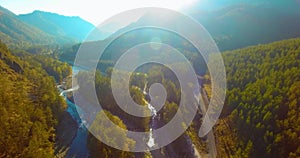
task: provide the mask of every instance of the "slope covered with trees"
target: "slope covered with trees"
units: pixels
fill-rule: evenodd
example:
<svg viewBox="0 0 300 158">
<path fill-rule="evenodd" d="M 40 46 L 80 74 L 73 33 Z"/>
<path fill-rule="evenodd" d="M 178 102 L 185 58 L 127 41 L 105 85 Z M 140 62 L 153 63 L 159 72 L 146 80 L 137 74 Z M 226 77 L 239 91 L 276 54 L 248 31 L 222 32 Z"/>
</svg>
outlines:
<svg viewBox="0 0 300 158">
<path fill-rule="evenodd" d="M 34 44 L 50 45 L 51 44 L 60 44 L 73 43 L 76 41 L 69 37 L 60 35 L 55 36 L 47 33 L 38 28 L 23 21 L 16 15 L 10 11 L 0 6 L 0 37 L 3 43 L 7 44 L 8 46 L 21 47 L 22 47 Z"/>
<path fill-rule="evenodd" d="M 23 14 L 18 16 L 19 19 L 26 23 L 36 27 L 45 32 L 56 37 L 68 37 L 74 39 L 78 41 L 83 41 L 89 33 L 91 31 L 96 28 L 95 27 L 94 25 L 84 20 L 77 16 L 65 16 L 47 12 L 39 11 L 34 11 L 34 12 L 27 14 Z M 97 30 L 97 32 L 95 31 L 95 35 L 93 39 L 94 40 L 101 40 L 108 36 L 109 36 L 110 33 L 102 32 L 104 31 Z"/>
<path fill-rule="evenodd" d="M 222 119 L 216 129 L 218 137 L 220 151 L 219 155 L 226 155 L 236 157 L 300 157 L 300 116 L 300 56 L 300 38 L 277 42 L 266 45 L 261 45 L 223 53 L 226 66 L 228 86 L 226 105 L 224 106 Z"/>
<path fill-rule="evenodd" d="M 217 10 L 207 11 L 208 12 L 198 10 L 191 14 L 198 21 L 207 29 L 216 42 L 221 51 L 237 49 L 259 44 L 264 44 L 276 41 L 281 40 L 299 37 L 300 34 L 299 29 L 300 21 L 299 2 L 288 3 L 293 1 L 278 1 L 277 4 L 273 1 L 268 4 L 261 2 L 261 3 L 253 1 L 246 1 L 236 0 L 236 4 L 229 5 Z M 227 1 L 223 3 L 229 4 Z"/>
<path fill-rule="evenodd" d="M 0 118 L 1 122 L 0 129 L 0 157 L 53 157 L 55 140 L 56 139 L 55 132 L 57 121 L 61 116 L 61 114 L 65 107 L 65 102 L 59 95 L 56 86 L 54 78 L 49 76 L 49 74 L 55 76 L 59 73 L 56 70 L 48 74 L 44 69 L 43 64 L 38 61 L 40 57 L 27 54 L 23 56 L 18 57 L 10 53 L 7 47 L 2 43 L 0 43 L 0 95 Z M 59 67 L 62 63 L 56 63 L 56 67 Z M 65 73 L 64 77 L 69 74 Z M 47 67 L 52 67 L 52 64 Z"/>
</svg>

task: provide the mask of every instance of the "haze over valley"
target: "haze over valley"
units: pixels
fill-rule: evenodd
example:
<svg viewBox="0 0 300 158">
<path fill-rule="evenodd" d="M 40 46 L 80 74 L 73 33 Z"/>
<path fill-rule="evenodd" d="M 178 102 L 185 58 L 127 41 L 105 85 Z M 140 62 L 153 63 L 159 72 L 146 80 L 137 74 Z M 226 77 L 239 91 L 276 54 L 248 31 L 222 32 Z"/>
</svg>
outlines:
<svg viewBox="0 0 300 158">
<path fill-rule="evenodd" d="M 96 13 L 92 16 L 81 10 L 70 16 L 71 7 L 81 3 L 75 2 L 64 11 L 52 6 L 46 2 L 35 3 L 34 8 L 19 7 L 16 2 L 0 2 L 0 98 L 0 157 L 65 157 L 69 158 L 74 157 L 153 158 L 249 157 L 292 158 L 300 157 L 300 2 L 296 0 L 285 1 L 275 0 L 233 0 L 227 1 L 211 0 L 196 0 L 176 5 L 153 1 L 153 6 L 177 10 L 199 23 L 209 34 L 220 52 L 224 65 L 225 74 L 216 77 L 226 77 L 226 90 L 216 83 L 213 72 L 209 70 L 208 64 L 219 65 L 216 56 L 203 56 L 191 40 L 178 33 L 161 28 L 150 27 L 136 28 L 148 24 L 168 26 L 183 29 L 192 27 L 171 16 L 158 13 L 145 12 L 139 16 L 132 16 L 129 20 L 121 19 L 100 25 L 109 14 L 121 12 L 130 6 L 143 6 L 141 2 L 125 1 L 126 5 L 114 4 L 119 10 L 112 8 L 110 13 L 103 14 L 100 22 Z M 216 90 L 226 92 L 224 105 L 214 127 L 203 137 L 199 137 L 199 130 L 205 121 L 210 102 L 218 101 L 222 98 L 214 99 Z M 178 116 L 182 121 L 171 131 L 158 133 Z M 140 61 L 166 61 L 166 64 L 152 62 L 140 65 L 134 71 L 130 72 L 130 67 Z M 167 144 L 176 131 L 185 131 Z M 95 58 L 99 50 L 105 48 L 99 60 Z M 190 80 L 191 74 L 187 61 L 192 69 L 196 80 Z M 178 56 L 172 54 L 170 47 L 179 52 Z M 143 117 L 131 114 L 137 110 Z M 190 115 L 194 116 L 187 125 L 188 121 Z M 143 148 L 148 149 L 134 153 Z M 183 83 L 182 78 L 189 82 Z M 91 7 L 90 11 L 96 10 Z M 195 35 L 198 33 L 188 32 Z"/>
</svg>

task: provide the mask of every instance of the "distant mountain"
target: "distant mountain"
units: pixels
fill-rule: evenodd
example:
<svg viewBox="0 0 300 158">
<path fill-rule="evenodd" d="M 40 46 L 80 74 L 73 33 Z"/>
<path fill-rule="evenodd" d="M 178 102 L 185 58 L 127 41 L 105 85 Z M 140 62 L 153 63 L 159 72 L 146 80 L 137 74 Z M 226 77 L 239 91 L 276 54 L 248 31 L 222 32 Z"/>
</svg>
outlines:
<svg viewBox="0 0 300 158">
<path fill-rule="evenodd" d="M 221 9 L 216 11 L 202 12 L 196 12 L 191 15 L 204 26 L 212 36 L 216 40 L 217 44 L 221 50 L 230 50 L 244 47 L 252 45 L 268 43 L 275 41 L 292 38 L 300 37 L 300 11 L 296 11 L 290 12 L 288 7 L 272 7 L 268 5 L 257 5 L 242 4 L 238 5 L 234 5 L 227 7 Z"/>
<path fill-rule="evenodd" d="M 73 38 L 79 41 L 83 41 L 86 37 L 90 31 L 92 31 L 95 27 L 94 25 L 84 20 L 77 16 L 65 16 L 53 13 L 46 12 L 40 11 L 34 11 L 33 13 L 27 14 L 23 14 L 18 16 L 21 20 L 42 30 L 45 32 L 54 36 L 64 36 L 68 37 Z M 110 33 L 98 30 L 97 32 L 94 32 L 95 37 L 93 37 L 89 40 L 102 40 L 106 38 L 106 37 L 110 35 Z"/>
<path fill-rule="evenodd" d="M 187 8 L 185 8 L 189 10 L 189 12 L 195 11 L 202 10 L 208 11 L 217 10 L 234 5 L 246 4 L 255 5 L 257 6 L 262 5 L 268 7 L 285 8 L 289 8 L 288 10 L 284 10 L 290 12 L 291 10 L 296 11 L 294 10 L 299 10 L 299 6 L 300 4 L 299 0 L 286 0 L 288 1 L 280 0 L 201 0 L 194 3 L 193 6 Z"/>
<path fill-rule="evenodd" d="M 190 14 L 195 20 L 200 22 L 208 31 L 215 40 L 217 45 L 221 51 L 238 49 L 249 46 L 268 43 L 276 41 L 298 37 L 300 37 L 300 11 L 294 10 L 279 9 L 279 5 L 263 5 L 258 3 L 254 5 L 250 4 L 240 4 L 228 6 L 221 9 L 209 11 L 198 11 Z M 128 32 L 119 37 L 107 48 L 102 57 L 102 60 L 110 60 L 115 61 L 123 51 L 144 42 L 151 42 L 154 37 L 160 39 L 162 43 L 168 44 L 179 50 L 191 52 L 196 52 L 195 48 L 189 44 L 189 42 L 174 33 L 152 28 L 145 28 Z M 160 23 L 182 28 L 186 28 L 186 23 L 178 24 L 178 21 L 174 21 L 176 18 L 154 13 L 146 13 L 136 21 L 120 29 L 105 40 L 97 42 L 96 46 L 104 46 L 111 38 L 115 38 L 121 32 L 127 30 L 131 30 L 137 26 L 143 26 L 150 23 L 156 24 Z M 61 57 L 62 60 L 73 61 L 79 46 L 79 44 L 66 51 Z M 166 19 L 163 20 L 159 20 L 158 16 Z M 201 68 L 201 63 L 196 67 Z M 199 73 L 202 70 L 198 70 Z"/>
<path fill-rule="evenodd" d="M 8 10 L 0 6 L 0 35 L 1 41 L 2 41 L 7 44 L 21 45 L 33 43 L 38 44 L 42 44 L 53 43 L 57 40 L 54 37 L 47 34 L 37 28 L 34 27 L 25 23 L 18 19 L 17 15 L 16 15 Z"/>
<path fill-rule="evenodd" d="M 204 11 L 198 8 L 198 10 L 190 12 L 189 15 L 193 17 L 196 21 L 200 22 L 211 35 L 216 42 L 221 51 L 236 49 L 259 44 L 264 44 L 280 40 L 300 37 L 300 10 L 295 8 L 292 2 L 283 5 L 281 1 L 274 1 L 274 3 L 265 0 L 261 1 L 247 1 L 233 0 L 226 3 L 219 3 L 220 9 Z M 163 23 L 171 25 L 179 24 L 171 19 L 177 19 L 168 16 L 166 20 L 159 21 L 157 17 L 162 15 L 160 15 L 146 13 L 137 20 L 137 21 L 130 24 L 119 30 L 110 37 L 114 37 L 119 32 L 123 30 L 129 30 L 137 26 L 141 26 L 147 23 Z M 146 31 L 143 33 L 136 34 L 124 42 L 133 42 L 137 39 L 141 40 L 147 36 Z M 168 39 L 169 42 L 180 47 L 180 44 L 176 43 L 177 39 Z M 157 36 L 162 39 L 166 39 L 165 34 L 160 32 Z M 185 23 L 175 27 L 186 28 Z"/>
<path fill-rule="evenodd" d="M 216 41 L 218 46 L 222 50 L 230 50 L 244 47 L 252 45 L 268 43 L 275 41 L 292 38 L 300 37 L 300 10 L 294 10 L 293 7 L 288 7 L 288 9 L 283 6 L 279 8 L 279 5 L 260 5 L 242 4 L 229 6 L 215 11 L 202 12 L 198 11 L 191 14 L 191 15 L 204 26 Z"/>
<path fill-rule="evenodd" d="M 173 15 L 165 15 L 160 17 L 164 19 L 159 19 L 156 17 L 160 16 L 160 13 L 153 12 L 149 13 L 149 12 L 143 15 L 138 21 L 132 23 L 120 29 L 110 36 L 104 40 L 100 41 L 92 42 L 85 42 L 80 45 L 76 45 L 71 48 L 66 48 L 61 55 L 60 59 L 64 61 L 73 62 L 77 53 L 78 48 L 81 46 L 89 50 L 83 50 L 87 52 L 81 59 L 82 65 L 89 64 L 95 62 L 99 62 L 92 57 L 100 52 L 94 50 L 99 50 L 99 48 L 105 48 L 98 65 L 102 72 L 106 72 L 107 68 L 112 66 L 116 63 L 123 53 L 133 47 L 143 43 L 152 42 L 161 42 L 167 44 L 180 51 L 188 58 L 194 60 L 190 62 L 192 62 L 196 68 L 196 69 L 199 74 L 203 74 L 206 69 L 202 57 L 198 54 L 196 49 L 187 40 L 172 32 L 170 32 L 157 28 L 153 28 L 149 27 L 141 29 L 134 29 L 134 28 L 145 25 L 149 24 L 155 24 L 159 23 L 164 24 L 169 24 L 177 27 L 176 24 L 176 18 L 172 18 Z M 180 23 L 178 27 L 184 27 Z M 143 51 L 146 55 L 146 50 L 140 50 Z M 157 39 L 159 41 L 154 41 Z M 120 36 L 118 35 L 123 34 Z M 113 42 L 110 41 L 113 40 Z"/>
</svg>

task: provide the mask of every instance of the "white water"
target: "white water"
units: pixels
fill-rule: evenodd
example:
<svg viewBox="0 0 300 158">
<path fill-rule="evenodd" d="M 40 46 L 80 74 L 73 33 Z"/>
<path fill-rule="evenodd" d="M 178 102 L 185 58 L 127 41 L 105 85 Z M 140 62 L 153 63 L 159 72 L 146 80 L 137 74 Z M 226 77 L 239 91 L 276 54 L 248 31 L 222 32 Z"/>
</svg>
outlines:
<svg viewBox="0 0 300 158">
<path fill-rule="evenodd" d="M 149 138 L 147 144 L 147 146 L 151 148 L 152 147 L 155 145 L 155 141 L 153 136 L 153 132 L 152 125 L 150 127 Z M 157 115 L 157 111 L 150 103 L 146 103 L 148 104 L 148 108 L 151 112 L 152 118 L 152 124 L 153 122 L 153 121 Z M 141 90 L 145 96 L 146 95 L 147 95 L 146 89 L 147 87 L 147 81 L 144 86 L 144 89 L 142 90 L 140 88 L 140 92 Z"/>
<path fill-rule="evenodd" d="M 151 127 L 150 132 L 149 139 L 147 143 L 148 147 L 150 147 L 150 148 L 154 146 L 155 144 L 152 132 L 152 128 Z"/>
<path fill-rule="evenodd" d="M 153 131 L 152 133 L 153 129 L 151 127 L 150 130 L 149 139 L 147 143 L 148 147 L 150 147 L 150 148 L 154 146 L 155 144 L 154 138 L 153 135 Z M 154 119 L 157 115 L 157 112 L 155 108 L 150 104 L 148 104 L 148 107 L 150 111 L 151 109 L 152 119 L 153 121 Z"/>
<path fill-rule="evenodd" d="M 61 91 L 60 96 L 63 96 L 65 93 L 75 91 L 79 89 L 79 86 L 78 85 L 74 87 L 66 90 Z"/>
<path fill-rule="evenodd" d="M 153 118 L 157 116 L 157 112 L 155 108 L 150 104 L 148 104 L 148 109 L 151 110 L 152 118 L 153 119 L 155 119 Z"/>
</svg>

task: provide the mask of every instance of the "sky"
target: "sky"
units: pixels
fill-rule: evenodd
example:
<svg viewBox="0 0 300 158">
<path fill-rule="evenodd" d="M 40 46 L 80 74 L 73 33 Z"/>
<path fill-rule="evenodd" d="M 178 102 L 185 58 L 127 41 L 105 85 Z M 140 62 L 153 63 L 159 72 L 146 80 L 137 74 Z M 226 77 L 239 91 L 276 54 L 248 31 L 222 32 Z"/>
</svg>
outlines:
<svg viewBox="0 0 300 158">
<path fill-rule="evenodd" d="M 17 14 L 25 14 L 33 12 L 35 10 L 39 10 L 49 12 L 57 13 L 62 15 L 71 16 L 79 16 L 85 20 L 86 20 L 97 26 L 107 19 L 121 12 L 132 9 L 143 7 L 160 7 L 164 8 L 173 9 L 179 11 L 191 9 L 191 10 L 195 9 L 216 9 L 216 7 L 220 7 L 239 2 L 246 2 L 257 3 L 262 1 L 271 3 L 275 2 L 281 5 L 286 2 L 282 0 L 0 0 L 0 5 L 5 8 Z M 300 0 L 288 0 L 291 1 L 298 1 L 300 4 Z"/>
<path fill-rule="evenodd" d="M 38 10 L 56 13 L 63 15 L 70 16 L 79 16 L 95 25 L 99 25 L 101 23 L 105 20 L 123 11 L 143 7 L 159 7 L 177 10 L 193 5 L 197 1 L 202 1 L 200 0 L 0 0 L 0 5 L 16 14 L 25 14 L 33 12 L 34 10 Z"/>
</svg>

